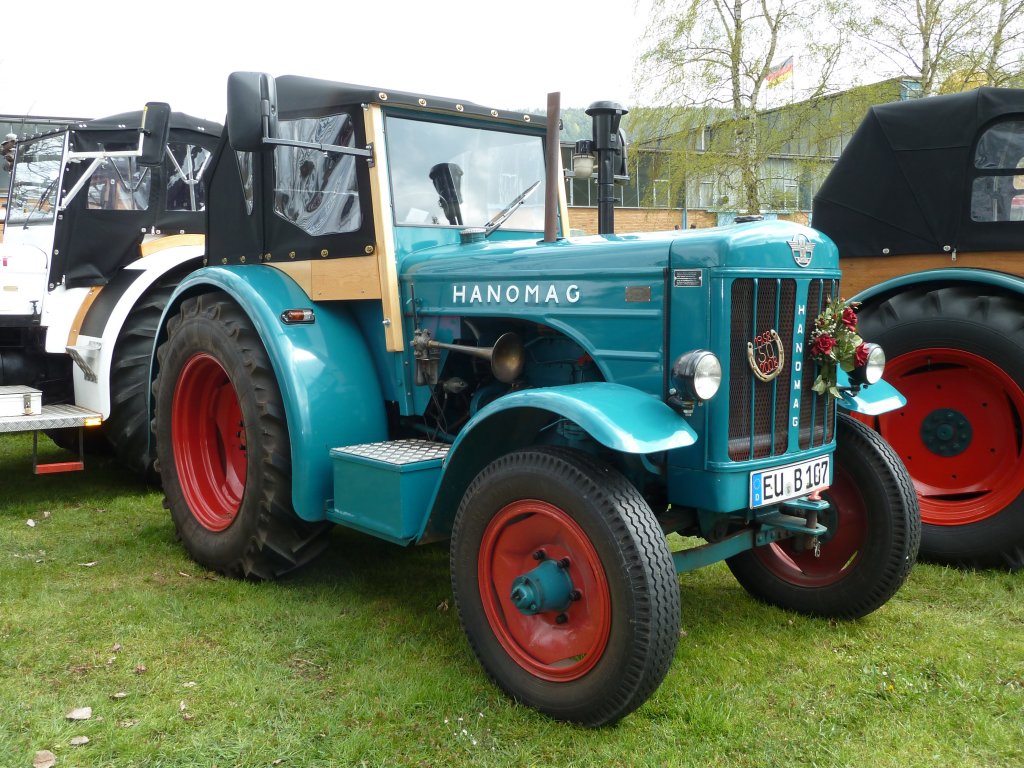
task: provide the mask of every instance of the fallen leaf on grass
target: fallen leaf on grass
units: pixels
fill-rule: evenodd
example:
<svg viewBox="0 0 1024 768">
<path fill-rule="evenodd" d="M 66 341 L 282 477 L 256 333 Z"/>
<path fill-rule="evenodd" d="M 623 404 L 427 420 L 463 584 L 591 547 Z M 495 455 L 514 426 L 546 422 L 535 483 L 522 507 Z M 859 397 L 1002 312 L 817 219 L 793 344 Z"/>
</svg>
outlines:
<svg viewBox="0 0 1024 768">
<path fill-rule="evenodd" d="M 36 752 L 33 763 L 33 768 L 52 768 L 56 762 L 56 757 L 54 753 L 48 750 L 41 750 Z"/>
<path fill-rule="evenodd" d="M 36 525 L 36 521 L 30 518 L 26 522 L 27 525 L 34 528 Z"/>
<path fill-rule="evenodd" d="M 44 510 L 42 513 L 42 518 L 45 519 L 49 519 L 51 515 L 50 511 Z"/>
<path fill-rule="evenodd" d="M 144 664 L 138 664 L 134 669 L 134 674 L 139 675 L 143 674 L 148 670 Z"/>
<path fill-rule="evenodd" d="M 122 645 L 119 643 L 115 643 L 111 648 L 112 652 L 116 653 L 122 650 Z"/>
<path fill-rule="evenodd" d="M 178 571 L 178 575 L 183 577 L 186 578 L 192 578 L 191 574 L 182 571 Z"/>
<path fill-rule="evenodd" d="M 118 723 L 120 727 L 125 728 L 130 728 L 138 725 L 139 721 L 138 719 L 129 719 L 127 720 L 123 720 Z"/>
<path fill-rule="evenodd" d="M 89 737 L 85 736 L 76 736 L 71 739 L 69 743 L 72 746 L 83 746 L 89 743 L 90 741 Z"/>
<path fill-rule="evenodd" d="M 443 599 L 435 608 L 440 612 L 447 612 L 449 609 L 449 604 L 447 599 Z"/>
<path fill-rule="evenodd" d="M 110 695 L 110 698 L 114 700 L 121 700 L 127 698 L 128 692 L 120 691 Z"/>
<path fill-rule="evenodd" d="M 92 707 L 82 707 L 71 710 L 66 716 L 66 719 L 76 721 L 92 719 Z"/>
<path fill-rule="evenodd" d="M 188 681 L 190 682 L 183 683 L 182 687 L 187 688 L 193 688 L 196 686 L 196 682 L 192 681 Z"/>
<path fill-rule="evenodd" d="M 93 567 L 98 564 L 98 561 L 93 561 L 89 562 L 79 563 L 80 566 L 85 567 Z"/>
</svg>

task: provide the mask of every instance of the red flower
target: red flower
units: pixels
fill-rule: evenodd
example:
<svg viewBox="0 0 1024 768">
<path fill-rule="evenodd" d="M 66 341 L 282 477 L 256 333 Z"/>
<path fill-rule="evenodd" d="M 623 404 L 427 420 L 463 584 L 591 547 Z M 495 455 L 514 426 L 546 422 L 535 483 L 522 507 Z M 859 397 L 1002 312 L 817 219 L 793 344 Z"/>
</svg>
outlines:
<svg viewBox="0 0 1024 768">
<path fill-rule="evenodd" d="M 848 306 L 843 309 L 841 321 L 851 332 L 856 332 L 857 328 L 857 317 L 853 308 Z"/>
<path fill-rule="evenodd" d="M 869 350 L 866 344 L 862 342 L 855 350 L 854 360 L 856 367 L 862 367 L 867 363 Z"/>
<path fill-rule="evenodd" d="M 814 340 L 811 346 L 811 354 L 824 357 L 828 356 L 836 345 L 836 339 L 829 334 L 824 333 L 817 336 Z"/>
</svg>

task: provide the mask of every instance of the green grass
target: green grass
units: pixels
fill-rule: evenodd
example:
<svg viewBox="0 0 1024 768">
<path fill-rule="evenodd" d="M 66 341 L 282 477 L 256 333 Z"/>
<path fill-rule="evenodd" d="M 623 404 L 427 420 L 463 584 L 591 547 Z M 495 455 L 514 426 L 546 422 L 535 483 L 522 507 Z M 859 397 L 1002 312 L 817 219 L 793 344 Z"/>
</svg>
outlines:
<svg viewBox="0 0 1024 768">
<path fill-rule="evenodd" d="M 441 766 L 1008 766 L 1024 766 L 1024 574 L 972 573 L 920 565 L 895 600 L 864 620 L 840 625 L 787 613 L 752 602 L 721 564 L 681 577 L 681 639 L 669 677 L 646 705 L 615 727 L 594 731 L 557 723 L 510 701 L 489 683 L 463 638 L 451 601 L 445 546 L 402 549 L 350 532 L 335 530 L 327 554 L 305 571 L 276 584 L 250 584 L 217 577 L 187 560 L 158 494 L 123 474 L 111 461 L 92 459 L 86 472 L 36 478 L 30 473 L 30 439 L 4 436 L 0 449 L 0 766 L 30 766 L 36 750 L 50 749 L 64 766 Z M 92 720 L 70 723 L 65 713 L 92 706 Z M 85 747 L 68 746 L 76 734 L 91 738 Z"/>
</svg>

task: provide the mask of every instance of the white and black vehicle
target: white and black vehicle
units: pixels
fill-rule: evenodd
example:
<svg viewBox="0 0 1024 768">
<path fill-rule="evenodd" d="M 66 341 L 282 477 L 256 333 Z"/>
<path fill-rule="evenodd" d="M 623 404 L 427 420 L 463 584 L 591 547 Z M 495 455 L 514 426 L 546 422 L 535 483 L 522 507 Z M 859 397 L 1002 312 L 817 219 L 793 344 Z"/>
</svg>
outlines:
<svg viewBox="0 0 1024 768">
<path fill-rule="evenodd" d="M 169 294 L 184 275 L 201 265 L 204 252 L 205 206 L 204 174 L 222 127 L 217 124 L 171 111 L 167 105 L 153 103 L 142 111 L 74 124 L 17 142 L 3 240 L 0 244 L 0 406 L 0 432 L 47 431 L 56 442 L 72 447 L 80 434 L 63 428 L 102 423 L 102 435 L 127 465 L 143 473 L 151 470 L 147 417 L 147 379 L 155 329 Z M 81 468 L 81 461 L 54 466 L 53 470 Z"/>
</svg>

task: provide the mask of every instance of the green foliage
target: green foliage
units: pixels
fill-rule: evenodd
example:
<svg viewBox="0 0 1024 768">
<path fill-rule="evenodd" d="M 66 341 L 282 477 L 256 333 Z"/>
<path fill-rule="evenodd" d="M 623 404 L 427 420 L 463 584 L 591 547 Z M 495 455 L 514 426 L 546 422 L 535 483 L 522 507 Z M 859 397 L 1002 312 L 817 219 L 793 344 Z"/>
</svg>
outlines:
<svg viewBox="0 0 1024 768">
<path fill-rule="evenodd" d="M 0 765 L 29 767 L 37 750 L 56 753 L 58 768 L 303 768 L 307 766 L 804 766 L 965 766 L 1019 768 L 1024 760 L 1024 574 L 973 573 L 917 565 L 907 585 L 885 607 L 862 621 L 838 624 L 795 615 L 751 601 L 722 564 L 679 577 L 683 608 L 679 648 L 670 675 L 646 705 L 615 727 L 592 732 L 552 721 L 512 702 L 490 683 L 474 659 L 451 606 L 446 546 L 402 548 L 338 529 L 326 554 L 310 568 L 278 583 L 258 584 L 221 579 L 185 558 L 157 492 L 126 477 L 114 463 L 92 458 L 85 473 L 32 477 L 27 437 L 3 435 L 0 439 L 0 470 L 5 478 L 0 520 Z M 88 705 L 93 718 L 73 724 L 64 715 Z M 78 734 L 90 737 L 85 747 L 68 745 Z"/>
</svg>

